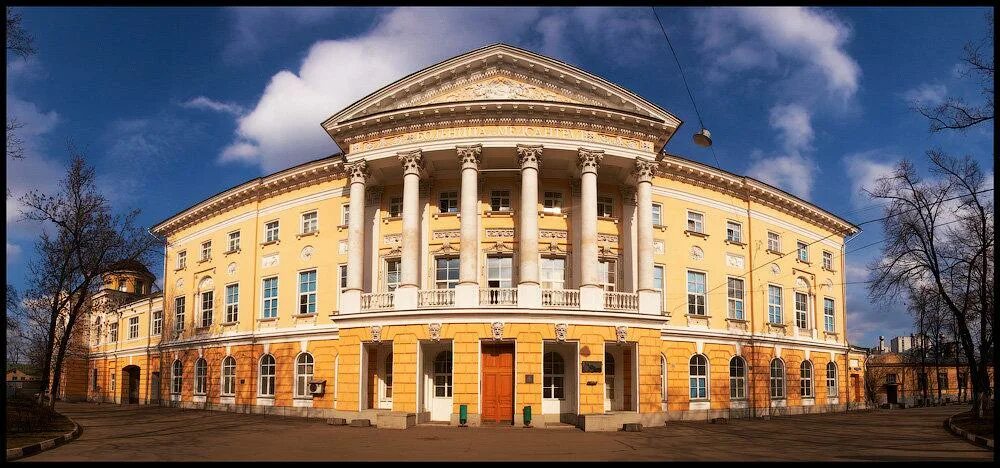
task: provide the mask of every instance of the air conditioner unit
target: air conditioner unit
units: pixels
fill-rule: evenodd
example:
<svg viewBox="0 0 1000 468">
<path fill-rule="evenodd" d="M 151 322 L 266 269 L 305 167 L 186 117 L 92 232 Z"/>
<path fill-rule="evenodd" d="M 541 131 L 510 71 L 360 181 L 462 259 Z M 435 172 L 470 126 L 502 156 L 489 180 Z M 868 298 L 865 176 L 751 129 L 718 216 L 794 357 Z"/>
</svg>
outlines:
<svg viewBox="0 0 1000 468">
<path fill-rule="evenodd" d="M 326 380 L 309 380 L 309 393 L 313 395 L 320 395 L 324 394 L 325 390 L 325 386 Z"/>
</svg>

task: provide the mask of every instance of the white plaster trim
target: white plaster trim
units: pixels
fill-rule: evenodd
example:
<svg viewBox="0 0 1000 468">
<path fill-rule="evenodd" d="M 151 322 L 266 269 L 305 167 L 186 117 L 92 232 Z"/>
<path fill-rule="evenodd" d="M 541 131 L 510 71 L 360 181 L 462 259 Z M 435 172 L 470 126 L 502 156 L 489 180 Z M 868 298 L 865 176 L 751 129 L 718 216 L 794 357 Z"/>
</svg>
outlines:
<svg viewBox="0 0 1000 468">
<path fill-rule="evenodd" d="M 313 407 L 313 398 L 303 398 L 299 397 L 293 399 L 293 407 L 302 407 L 309 408 Z"/>
<path fill-rule="evenodd" d="M 257 397 L 256 400 L 256 405 L 259 406 L 274 406 L 274 397 Z"/>
<path fill-rule="evenodd" d="M 690 401 L 689 404 L 689 410 L 708 410 L 711 408 L 710 401 Z"/>
<path fill-rule="evenodd" d="M 559 139 L 540 137 L 514 136 L 510 137 L 473 137 L 453 138 L 427 141 L 381 148 L 365 152 L 361 151 L 348 155 L 348 163 L 360 160 L 373 161 L 386 158 L 396 158 L 397 153 L 416 150 L 418 149 L 425 153 L 433 151 L 454 151 L 455 146 L 482 145 L 483 148 L 511 148 L 519 144 L 524 145 L 543 145 L 546 151 L 555 150 L 561 150 L 577 152 L 582 143 L 586 143 L 588 149 L 605 150 L 605 157 L 612 156 L 625 158 L 649 160 L 656 156 L 651 152 L 600 143 L 595 141 L 583 141 L 576 139 Z"/>
<path fill-rule="evenodd" d="M 207 395 L 193 395 L 192 398 L 192 402 L 195 403 L 205 403 L 207 400 Z"/>
<path fill-rule="evenodd" d="M 815 241 L 822 239 L 819 243 L 834 249 L 840 249 L 841 245 L 831 240 L 825 236 L 808 231 L 800 227 L 759 211 L 751 210 L 750 213 L 751 218 L 769 223 L 795 233 L 810 240 Z"/>
<path fill-rule="evenodd" d="M 781 399 L 770 400 L 770 407 L 787 407 L 787 399 L 783 398 Z"/>
<path fill-rule="evenodd" d="M 748 408 L 748 401 L 746 400 L 731 400 L 730 403 L 729 407 L 732 409 L 743 409 Z"/>
<path fill-rule="evenodd" d="M 235 404 L 235 396 L 220 396 L 219 400 L 219 404 L 227 405 L 231 405 Z"/>
<path fill-rule="evenodd" d="M 179 402 L 181 401 L 181 395 L 179 394 L 171 394 L 170 397 L 170 401 Z"/>
<path fill-rule="evenodd" d="M 813 406 L 815 403 L 815 399 L 812 397 L 803 397 L 801 400 L 801 406 Z"/>
<path fill-rule="evenodd" d="M 654 184 L 652 188 L 653 195 L 658 195 L 662 197 L 670 198 L 706 206 L 744 217 L 748 216 L 746 206 L 739 206 L 688 193 L 668 187 L 657 186 Z"/>
</svg>

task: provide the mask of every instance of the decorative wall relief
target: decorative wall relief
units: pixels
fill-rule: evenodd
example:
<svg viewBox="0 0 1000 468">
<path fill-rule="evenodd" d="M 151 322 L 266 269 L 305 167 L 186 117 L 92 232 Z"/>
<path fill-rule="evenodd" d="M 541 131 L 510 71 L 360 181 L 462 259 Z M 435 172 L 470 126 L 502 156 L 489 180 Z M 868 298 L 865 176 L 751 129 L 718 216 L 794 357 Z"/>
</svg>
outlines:
<svg viewBox="0 0 1000 468">
<path fill-rule="evenodd" d="M 300 253 L 300 259 L 303 261 L 309 261 L 312 257 L 314 253 L 314 248 L 310 245 L 306 245 L 308 246 L 303 247 Z"/>
<path fill-rule="evenodd" d="M 732 268 L 739 269 L 745 269 L 745 258 L 740 255 L 726 253 L 726 262 L 727 266 Z"/>
<path fill-rule="evenodd" d="M 692 260 L 701 261 L 704 257 L 704 253 L 703 249 L 697 246 L 693 246 L 690 251 L 690 256 Z"/>
<path fill-rule="evenodd" d="M 271 253 L 262 257 L 262 267 L 265 268 L 274 267 L 278 265 L 279 261 L 279 254 L 275 253 Z"/>
</svg>

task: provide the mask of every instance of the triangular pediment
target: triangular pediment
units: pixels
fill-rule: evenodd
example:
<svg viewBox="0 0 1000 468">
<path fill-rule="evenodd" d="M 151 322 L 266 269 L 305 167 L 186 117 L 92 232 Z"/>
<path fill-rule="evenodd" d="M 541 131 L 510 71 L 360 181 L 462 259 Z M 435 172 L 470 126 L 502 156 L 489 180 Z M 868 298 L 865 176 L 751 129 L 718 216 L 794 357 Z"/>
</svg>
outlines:
<svg viewBox="0 0 1000 468">
<path fill-rule="evenodd" d="M 534 84 L 512 78 L 509 70 L 494 70 L 486 78 L 465 82 L 458 82 L 425 100 L 419 100 L 414 103 L 420 105 L 487 100 L 522 100 L 558 102 L 581 104 L 581 100 L 570 97 L 565 94 L 546 88 L 542 83 Z"/>
</svg>

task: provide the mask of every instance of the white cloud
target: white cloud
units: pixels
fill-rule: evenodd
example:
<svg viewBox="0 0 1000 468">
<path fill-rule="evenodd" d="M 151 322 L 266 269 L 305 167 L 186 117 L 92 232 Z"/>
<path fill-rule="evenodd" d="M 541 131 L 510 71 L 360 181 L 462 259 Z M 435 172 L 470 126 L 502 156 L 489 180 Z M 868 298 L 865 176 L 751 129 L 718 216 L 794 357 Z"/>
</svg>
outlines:
<svg viewBox="0 0 1000 468">
<path fill-rule="evenodd" d="M 908 103 L 915 102 L 924 106 L 932 106 L 943 102 L 947 95 L 947 87 L 942 84 L 933 84 L 925 83 L 906 91 L 902 94 L 902 98 Z"/>
<path fill-rule="evenodd" d="M 197 109 L 207 110 L 230 114 L 235 116 L 239 116 L 245 113 L 245 109 L 241 106 L 237 104 L 221 102 L 213 100 L 204 96 L 199 96 L 182 104 L 183 107 Z"/>
<path fill-rule="evenodd" d="M 852 204 L 856 207 L 867 205 L 873 202 L 868 196 L 863 193 L 862 189 L 872 190 L 878 178 L 889 175 L 894 171 L 894 167 L 903 158 L 887 150 L 877 149 L 846 155 L 843 159 L 847 174 L 850 179 L 852 188 L 851 197 Z"/>
<path fill-rule="evenodd" d="M 783 143 L 786 152 L 797 155 L 803 152 L 811 150 L 814 133 L 811 123 L 811 116 L 809 111 L 799 104 L 776 105 L 770 111 L 770 125 L 781 133 L 779 137 Z"/>
<path fill-rule="evenodd" d="M 770 125 L 779 132 L 778 138 L 783 146 L 784 154 L 765 156 L 758 152 L 751 156 L 752 162 L 746 172 L 750 176 L 783 189 L 808 200 L 818 166 L 806 154 L 811 151 L 814 134 L 809 111 L 799 104 L 774 105 L 770 113 Z"/>
<path fill-rule="evenodd" d="M 8 93 L 7 98 L 7 119 L 16 118 L 23 126 L 17 129 L 17 137 L 22 140 L 23 159 L 6 158 L 6 182 L 8 195 L 6 201 L 6 231 L 9 238 L 24 238 L 36 235 L 40 232 L 40 227 L 36 222 L 21 221 L 23 205 L 19 199 L 30 190 L 38 190 L 47 193 L 54 190 L 63 175 L 62 164 L 45 156 L 42 146 L 42 137 L 51 132 L 61 119 L 56 111 L 42 111 L 33 103 L 28 102 Z"/>
</svg>

